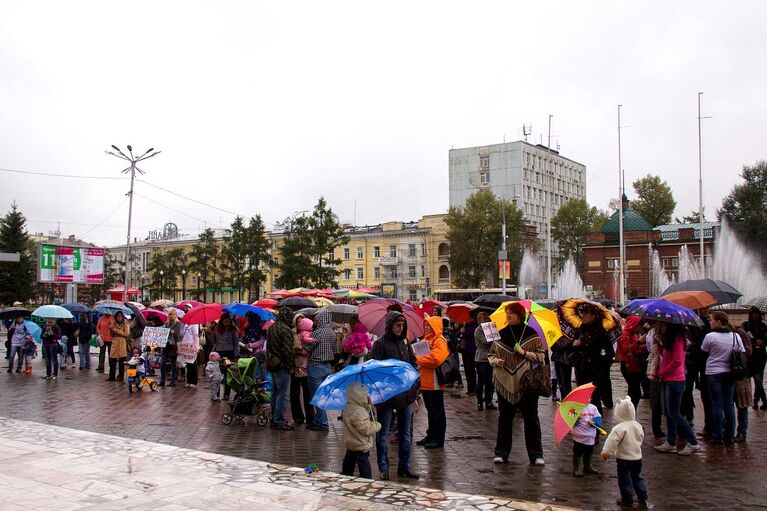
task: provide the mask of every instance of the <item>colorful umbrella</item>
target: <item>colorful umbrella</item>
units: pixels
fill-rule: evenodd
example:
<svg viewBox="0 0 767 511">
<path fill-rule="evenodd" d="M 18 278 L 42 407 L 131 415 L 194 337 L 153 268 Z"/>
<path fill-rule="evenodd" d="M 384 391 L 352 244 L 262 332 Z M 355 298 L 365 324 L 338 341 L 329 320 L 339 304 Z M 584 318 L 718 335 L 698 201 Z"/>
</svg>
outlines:
<svg viewBox="0 0 767 511">
<path fill-rule="evenodd" d="M 385 320 L 387 315 L 390 310 L 395 310 L 402 313 L 405 317 L 407 322 L 407 336 L 410 340 L 423 336 L 423 318 L 415 308 L 398 300 L 392 299 L 376 298 L 363 303 L 358 306 L 359 318 L 371 334 L 382 336 L 385 334 Z"/>
<path fill-rule="evenodd" d="M 318 388 L 311 401 L 312 405 L 324 410 L 342 410 L 346 403 L 346 386 L 352 382 L 357 382 L 367 385 L 372 404 L 380 404 L 395 396 L 411 389 L 420 376 L 418 371 L 409 363 L 393 359 L 385 360 L 369 360 L 361 364 L 348 365 L 342 370 L 326 378 Z"/>
<path fill-rule="evenodd" d="M 327 298 L 323 297 L 315 297 L 311 299 L 313 300 L 318 307 L 326 307 L 334 304 L 335 303 L 331 300 Z"/>
<path fill-rule="evenodd" d="M 35 316 L 46 318 L 62 319 L 73 318 L 73 314 L 66 309 L 60 306 L 54 305 L 46 305 L 39 307 L 32 312 L 32 315 Z"/>
<path fill-rule="evenodd" d="M 185 315 L 181 321 L 186 324 L 192 325 L 193 324 L 206 324 L 218 320 L 223 313 L 222 306 L 221 304 L 204 304 L 197 307 L 193 308 Z"/>
<path fill-rule="evenodd" d="M 134 307 L 140 311 L 141 311 L 147 308 L 145 306 L 139 302 L 131 301 L 127 301 L 129 302 L 125 302 L 126 305 L 132 308 Z"/>
<path fill-rule="evenodd" d="M 460 303 L 447 306 L 445 314 L 456 323 L 462 324 L 470 322 L 472 319 L 472 313 L 481 307 L 480 306 L 472 303 Z M 493 309 L 489 309 L 489 312 L 493 312 Z"/>
<path fill-rule="evenodd" d="M 181 300 L 183 301 L 176 303 L 176 307 L 180 309 L 184 309 L 188 307 L 193 308 L 203 304 L 203 302 L 201 302 L 194 300 Z"/>
<path fill-rule="evenodd" d="M 222 308 L 222 310 L 236 316 L 245 317 L 250 312 L 254 313 L 263 321 L 276 318 L 270 311 L 260 307 L 251 305 L 238 303 L 232 303 Z"/>
<path fill-rule="evenodd" d="M 704 291 L 676 291 L 663 296 L 664 299 L 690 309 L 703 309 L 716 304 L 717 300 L 710 294 Z"/>
<path fill-rule="evenodd" d="M 633 300 L 620 311 L 623 315 L 636 315 L 644 319 L 695 327 L 701 327 L 705 324 L 696 313 L 689 309 L 675 303 L 669 301 L 663 298 L 654 298 L 652 299 L 637 299 Z"/>
<path fill-rule="evenodd" d="M 563 335 L 573 339 L 577 338 L 580 329 L 583 323 L 582 320 L 583 309 L 589 306 L 594 307 L 598 310 L 597 320 L 601 322 L 601 325 L 606 332 L 610 343 L 615 343 L 622 333 L 621 326 L 616 320 L 612 313 L 601 304 L 587 300 L 578 298 L 573 298 L 556 304 L 555 309 Z"/>
<path fill-rule="evenodd" d="M 521 300 L 512 302 L 506 302 L 500 305 L 496 311 L 491 314 L 490 318 L 495 323 L 499 330 L 507 326 L 505 307 L 510 303 L 516 303 L 524 307 L 527 313 L 526 324 L 536 331 L 539 337 L 544 340 L 548 348 L 549 348 L 562 337 L 563 333 L 558 320 L 556 313 L 546 308 L 531 300 Z"/>
<path fill-rule="evenodd" d="M 558 403 L 557 410 L 554 416 L 554 431 L 556 442 L 560 443 L 564 438 L 573 428 L 584 409 L 589 403 L 595 387 L 592 383 L 587 383 L 574 389 Z M 601 429 L 600 432 L 604 433 Z"/>
<path fill-rule="evenodd" d="M 423 313 L 433 316 L 435 307 L 439 307 L 444 313 L 448 307 L 445 303 L 439 301 L 433 300 L 428 300 L 420 303 L 420 308 Z"/>
</svg>

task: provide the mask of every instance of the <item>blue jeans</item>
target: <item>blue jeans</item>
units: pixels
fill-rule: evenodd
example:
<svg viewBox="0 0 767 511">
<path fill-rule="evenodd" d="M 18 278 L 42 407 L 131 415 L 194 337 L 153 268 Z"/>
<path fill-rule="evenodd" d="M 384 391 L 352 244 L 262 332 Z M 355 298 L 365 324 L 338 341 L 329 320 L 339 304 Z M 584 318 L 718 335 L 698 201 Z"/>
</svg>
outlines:
<svg viewBox="0 0 767 511">
<path fill-rule="evenodd" d="M 284 418 L 289 407 L 291 374 L 287 369 L 282 369 L 271 373 L 273 389 L 272 392 L 273 414 L 273 423 L 278 426 L 288 425 L 288 421 Z"/>
<path fill-rule="evenodd" d="M 681 412 L 681 403 L 686 384 L 685 381 L 672 381 L 664 383 L 664 402 L 667 424 L 667 443 L 675 447 L 677 438 L 677 429 L 681 435 L 685 438 L 690 445 L 697 445 L 698 441 L 688 422 Z"/>
<path fill-rule="evenodd" d="M 87 341 L 79 341 L 78 345 L 79 353 L 79 368 L 90 369 L 90 343 Z"/>
<path fill-rule="evenodd" d="M 23 346 L 14 346 L 12 345 L 9 352 L 9 357 L 8 372 L 12 372 L 14 359 L 18 354 L 17 370 L 20 371 L 22 366 L 23 360 Z"/>
<path fill-rule="evenodd" d="M 347 449 L 343 461 L 341 475 L 354 476 L 355 465 L 359 467 L 359 473 L 361 478 L 372 479 L 372 471 L 369 459 L 369 452 L 354 451 Z"/>
<path fill-rule="evenodd" d="M 332 369 L 330 363 L 321 363 L 308 366 L 308 380 L 310 393 L 312 398 L 321 384 L 331 373 Z M 319 408 L 315 407 L 315 416 L 313 424 L 327 429 L 329 426 L 326 412 Z"/>
<path fill-rule="evenodd" d="M 721 373 L 706 376 L 712 405 L 713 424 L 712 439 L 716 441 L 732 441 L 734 436 L 735 423 L 734 394 L 734 383 L 729 373 Z"/>
<path fill-rule="evenodd" d="M 645 503 L 648 499 L 648 493 L 644 481 L 642 473 L 642 460 L 629 460 L 617 459 L 617 469 L 618 481 L 622 503 L 629 505 L 633 504 L 633 496 L 635 490 L 640 503 Z"/>
<path fill-rule="evenodd" d="M 58 351 L 59 347 L 57 343 L 55 344 L 43 345 L 43 356 L 45 357 L 46 367 L 46 375 L 50 377 L 51 375 L 56 376 L 58 375 L 59 364 L 58 359 Z"/>
<path fill-rule="evenodd" d="M 748 415 L 749 411 L 748 407 L 737 408 L 737 433 L 741 434 L 745 436 L 747 434 L 748 426 Z"/>
<path fill-rule="evenodd" d="M 414 406 L 412 403 L 406 407 L 397 409 L 398 429 L 398 468 L 401 470 L 410 471 L 410 459 L 412 444 L 412 422 Z M 388 435 L 393 416 L 394 410 L 390 409 L 377 408 L 377 417 L 379 422 L 382 426 L 380 431 L 376 435 L 376 444 L 377 460 L 379 472 L 385 472 L 389 470 L 388 447 Z"/>
</svg>

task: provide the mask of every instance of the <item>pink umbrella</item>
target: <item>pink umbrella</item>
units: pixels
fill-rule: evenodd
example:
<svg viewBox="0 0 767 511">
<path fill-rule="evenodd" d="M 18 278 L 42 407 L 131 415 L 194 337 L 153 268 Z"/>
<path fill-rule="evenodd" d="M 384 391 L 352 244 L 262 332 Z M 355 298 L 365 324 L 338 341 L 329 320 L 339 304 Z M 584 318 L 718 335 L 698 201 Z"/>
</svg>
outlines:
<svg viewBox="0 0 767 511">
<path fill-rule="evenodd" d="M 405 317 L 407 322 L 408 338 L 412 340 L 423 335 L 423 318 L 419 312 L 413 307 L 398 300 L 379 298 L 377 299 L 372 299 L 359 305 L 358 312 L 360 320 L 371 333 L 380 336 L 385 335 L 385 320 L 389 311 L 394 310 L 402 313 Z"/>
<path fill-rule="evenodd" d="M 193 324 L 206 324 L 218 320 L 223 313 L 221 304 L 204 304 L 199 306 L 195 307 L 188 311 L 181 321 L 186 324 L 192 325 Z"/>
<path fill-rule="evenodd" d="M 201 302 L 194 300 L 184 300 L 178 303 L 177 302 L 176 307 L 183 310 L 188 306 L 193 307 L 191 308 L 196 307 L 203 304 Z"/>
<path fill-rule="evenodd" d="M 150 315 L 151 316 L 159 317 L 163 323 L 167 322 L 168 317 L 165 312 L 153 309 L 145 309 L 141 312 L 143 317 L 148 319 Z"/>
<path fill-rule="evenodd" d="M 275 306 L 277 302 L 277 300 L 266 298 L 256 301 L 251 305 L 267 309 L 274 309 Z"/>
</svg>

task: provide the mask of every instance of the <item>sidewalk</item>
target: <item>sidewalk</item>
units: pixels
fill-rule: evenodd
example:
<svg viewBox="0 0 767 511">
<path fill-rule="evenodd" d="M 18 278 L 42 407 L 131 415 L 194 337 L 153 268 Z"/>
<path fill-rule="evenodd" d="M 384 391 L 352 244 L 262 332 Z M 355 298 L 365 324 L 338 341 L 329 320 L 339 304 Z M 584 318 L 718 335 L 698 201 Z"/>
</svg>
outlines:
<svg viewBox="0 0 767 511">
<path fill-rule="evenodd" d="M 522 501 L 465 494 L 341 476 L 329 472 L 307 475 L 302 469 L 130 439 L 19 420 L 0 418 L 0 488 L 0 507 L 4 510 L 54 509 L 58 511 L 147 509 L 172 511 L 252 508 L 253 504 L 269 505 L 269 509 L 296 510 L 454 510 L 480 511 L 505 510 L 538 510 L 563 511 L 573 509 Z"/>
</svg>

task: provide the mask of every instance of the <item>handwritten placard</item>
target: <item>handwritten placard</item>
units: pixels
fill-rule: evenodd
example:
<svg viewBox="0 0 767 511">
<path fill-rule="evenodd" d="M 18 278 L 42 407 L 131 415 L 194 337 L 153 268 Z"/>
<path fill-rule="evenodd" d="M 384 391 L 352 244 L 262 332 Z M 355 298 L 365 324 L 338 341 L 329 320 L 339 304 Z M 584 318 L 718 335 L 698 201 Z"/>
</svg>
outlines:
<svg viewBox="0 0 767 511">
<path fill-rule="evenodd" d="M 481 326 L 482 327 L 486 342 L 489 343 L 496 341 L 500 341 L 501 339 L 497 326 L 494 322 L 490 321 L 491 322 L 482 323 Z"/>
<path fill-rule="evenodd" d="M 160 327 L 145 327 L 142 337 L 142 345 L 154 348 L 162 348 L 166 347 L 170 331 L 170 328 Z"/>
</svg>

